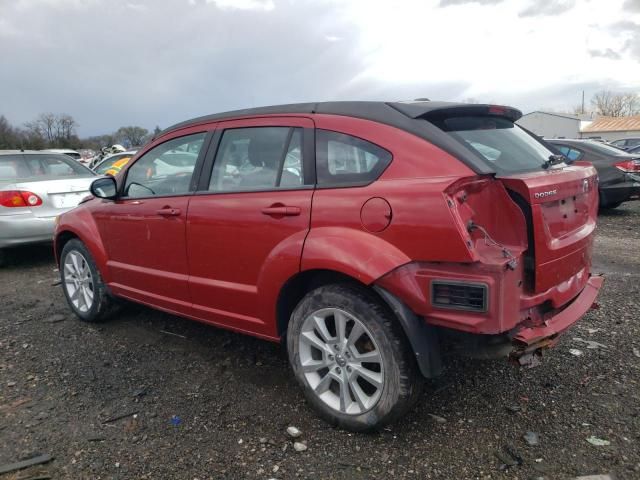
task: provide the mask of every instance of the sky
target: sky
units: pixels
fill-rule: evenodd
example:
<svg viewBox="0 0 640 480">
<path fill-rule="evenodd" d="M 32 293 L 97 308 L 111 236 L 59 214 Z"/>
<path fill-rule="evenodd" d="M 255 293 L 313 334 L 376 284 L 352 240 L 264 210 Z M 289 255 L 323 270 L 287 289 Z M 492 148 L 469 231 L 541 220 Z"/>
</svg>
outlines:
<svg viewBox="0 0 640 480">
<path fill-rule="evenodd" d="M 67 0 L 0 0 L 0 112 L 14 125 L 21 125 L 43 112 L 66 113 L 76 118 L 80 137 L 113 132 L 120 126 L 164 127 L 197 116 L 234 109 L 284 103 L 337 100 L 408 100 L 425 97 L 437 100 L 509 104 L 525 112 L 541 109 L 568 111 L 580 103 L 583 90 L 588 101 L 599 90 L 640 93 L 640 0 Z"/>
</svg>

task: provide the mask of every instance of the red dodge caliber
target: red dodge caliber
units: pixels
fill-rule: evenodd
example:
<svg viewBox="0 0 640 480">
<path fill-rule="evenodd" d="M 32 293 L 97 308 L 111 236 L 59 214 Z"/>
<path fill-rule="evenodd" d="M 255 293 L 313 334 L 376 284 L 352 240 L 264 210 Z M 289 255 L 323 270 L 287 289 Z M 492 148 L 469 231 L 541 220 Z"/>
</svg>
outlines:
<svg viewBox="0 0 640 480">
<path fill-rule="evenodd" d="M 473 356 L 503 356 L 529 366 L 591 307 L 604 280 L 590 272 L 598 200 L 596 171 L 587 164 L 566 165 L 546 144 L 514 124 L 522 113 L 510 107 L 433 102 L 401 103 L 367 102 L 330 102 L 264 107 L 197 118 L 168 128 L 145 146 L 115 178 L 101 178 L 92 183 L 92 197 L 59 218 L 55 234 L 55 251 L 60 267 L 62 287 L 71 309 L 84 321 L 95 322 L 107 318 L 116 298 L 123 298 L 206 323 L 286 344 L 292 369 L 309 402 L 325 420 L 350 430 L 376 429 L 402 415 L 418 398 L 424 380 L 441 372 L 441 351 L 456 349 Z"/>
</svg>

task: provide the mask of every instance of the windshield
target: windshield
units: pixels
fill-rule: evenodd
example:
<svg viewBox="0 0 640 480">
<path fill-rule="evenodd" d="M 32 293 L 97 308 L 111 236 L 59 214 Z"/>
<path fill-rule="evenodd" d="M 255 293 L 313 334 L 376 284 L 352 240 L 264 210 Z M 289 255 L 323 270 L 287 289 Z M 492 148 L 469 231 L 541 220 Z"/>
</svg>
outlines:
<svg viewBox="0 0 640 480">
<path fill-rule="evenodd" d="M 490 116 L 460 116 L 436 120 L 432 122 L 478 154 L 494 168 L 496 172 L 505 174 L 540 169 L 555 154 L 529 134 L 509 120 L 505 118 Z"/>
</svg>

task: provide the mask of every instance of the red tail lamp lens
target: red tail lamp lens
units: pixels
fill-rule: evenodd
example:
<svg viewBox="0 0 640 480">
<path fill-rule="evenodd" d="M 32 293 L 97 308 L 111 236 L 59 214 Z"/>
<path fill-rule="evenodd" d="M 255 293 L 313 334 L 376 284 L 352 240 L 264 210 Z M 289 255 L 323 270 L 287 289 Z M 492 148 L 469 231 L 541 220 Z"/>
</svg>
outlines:
<svg viewBox="0 0 640 480">
<path fill-rule="evenodd" d="M 619 169 L 625 172 L 640 172 L 640 160 L 634 159 L 626 161 L 617 163 L 614 165 Z"/>
<path fill-rule="evenodd" d="M 28 191 L 0 191 L 0 205 L 10 208 L 19 207 L 33 207 L 42 205 L 42 199 L 37 195 Z"/>
</svg>

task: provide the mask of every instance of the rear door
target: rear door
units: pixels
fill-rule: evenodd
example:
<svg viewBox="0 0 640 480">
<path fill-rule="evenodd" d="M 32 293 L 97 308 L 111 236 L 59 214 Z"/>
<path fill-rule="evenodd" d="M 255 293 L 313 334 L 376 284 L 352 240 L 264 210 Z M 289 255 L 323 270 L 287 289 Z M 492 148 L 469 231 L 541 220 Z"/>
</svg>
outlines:
<svg viewBox="0 0 640 480">
<path fill-rule="evenodd" d="M 145 302 L 177 312 L 189 314 L 191 305 L 188 288 L 188 269 L 185 240 L 185 226 L 189 198 L 195 189 L 197 167 L 203 160 L 205 147 L 210 136 L 199 126 L 186 131 L 176 133 L 174 137 L 153 147 L 143 154 L 127 169 L 121 194 L 116 201 L 104 201 L 93 211 L 95 220 L 108 253 L 108 264 L 112 280 L 110 286 L 114 292 L 134 300 Z"/>
<path fill-rule="evenodd" d="M 299 117 L 270 117 L 222 122 L 217 125 L 216 146 L 205 165 L 198 191 L 190 200 L 187 227 L 187 246 L 189 254 L 190 290 L 195 314 L 204 319 L 235 329 L 269 337 L 275 336 L 275 300 L 282 284 L 299 270 L 302 249 L 309 227 L 314 178 L 313 163 L 313 123 L 311 119 Z"/>
</svg>

